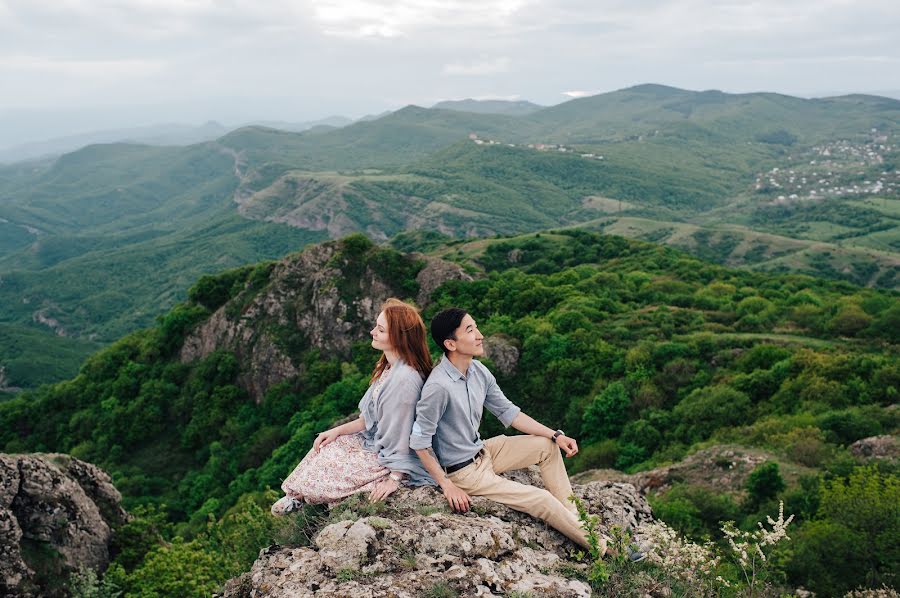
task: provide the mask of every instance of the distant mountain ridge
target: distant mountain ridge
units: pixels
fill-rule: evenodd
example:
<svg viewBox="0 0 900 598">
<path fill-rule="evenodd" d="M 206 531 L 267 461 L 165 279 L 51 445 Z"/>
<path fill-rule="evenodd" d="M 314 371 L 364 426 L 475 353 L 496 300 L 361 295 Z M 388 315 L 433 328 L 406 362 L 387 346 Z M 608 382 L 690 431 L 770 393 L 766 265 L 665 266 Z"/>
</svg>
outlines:
<svg viewBox="0 0 900 598">
<path fill-rule="evenodd" d="M 437 109 L 442 109 L 485 114 L 502 114 L 516 116 L 521 116 L 531 114 L 544 108 L 545 107 L 525 100 L 514 101 L 508 100 L 485 100 L 466 99 L 462 100 L 450 100 L 439 102 L 433 105 L 432 108 Z"/>
<path fill-rule="evenodd" d="M 210 121 L 201 125 L 191 125 L 172 123 L 122 129 L 102 130 L 21 144 L 0 150 L 0 164 L 11 163 L 57 156 L 96 144 L 123 143 L 132 143 L 159 146 L 185 146 L 214 140 L 238 128 L 255 125 L 288 131 L 300 132 L 322 126 L 338 128 L 354 122 L 352 119 L 340 116 L 332 116 L 322 119 L 304 122 L 270 121 L 256 121 L 235 126 L 227 126 L 215 121 Z"/>
</svg>

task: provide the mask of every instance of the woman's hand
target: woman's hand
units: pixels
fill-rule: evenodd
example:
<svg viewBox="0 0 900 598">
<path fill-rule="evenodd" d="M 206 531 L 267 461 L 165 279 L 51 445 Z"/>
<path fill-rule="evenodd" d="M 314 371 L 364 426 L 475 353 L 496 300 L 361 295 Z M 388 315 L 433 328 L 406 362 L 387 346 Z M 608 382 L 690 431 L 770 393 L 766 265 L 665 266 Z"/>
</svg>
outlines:
<svg viewBox="0 0 900 598">
<path fill-rule="evenodd" d="M 318 453 L 323 447 L 332 442 L 341 435 L 336 428 L 334 428 L 320 433 L 315 440 L 313 446 L 314 451 Z"/>
<path fill-rule="evenodd" d="M 371 503 L 384 499 L 399 488 L 400 483 L 390 477 L 386 477 L 386 478 L 377 483 L 369 498 Z"/>
</svg>

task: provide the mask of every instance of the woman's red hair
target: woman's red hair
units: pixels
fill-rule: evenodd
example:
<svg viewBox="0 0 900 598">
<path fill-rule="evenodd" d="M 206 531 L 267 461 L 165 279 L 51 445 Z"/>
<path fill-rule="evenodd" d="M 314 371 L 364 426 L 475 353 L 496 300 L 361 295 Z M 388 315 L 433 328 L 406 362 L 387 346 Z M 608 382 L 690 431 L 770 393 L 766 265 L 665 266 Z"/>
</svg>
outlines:
<svg viewBox="0 0 900 598">
<path fill-rule="evenodd" d="M 408 365 L 417 371 L 423 379 L 427 378 L 433 368 L 432 359 L 426 342 L 426 327 L 417 309 L 413 306 L 397 299 L 391 298 L 386 300 L 381 309 L 387 321 L 387 329 L 391 350 Z M 386 356 L 382 355 L 374 368 L 370 383 L 375 381 L 389 365 Z"/>
</svg>

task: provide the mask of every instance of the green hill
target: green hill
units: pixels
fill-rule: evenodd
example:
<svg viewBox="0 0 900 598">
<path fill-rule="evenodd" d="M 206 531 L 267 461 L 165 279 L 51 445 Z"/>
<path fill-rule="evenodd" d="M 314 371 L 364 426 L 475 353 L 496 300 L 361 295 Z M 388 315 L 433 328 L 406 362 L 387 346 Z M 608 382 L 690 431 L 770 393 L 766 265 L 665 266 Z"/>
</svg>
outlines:
<svg viewBox="0 0 900 598">
<path fill-rule="evenodd" d="M 0 300 L 10 307 L 0 315 L 2 324 L 33 326 L 36 316 L 57 321 L 66 333 L 103 342 L 148 324 L 183 297 L 189 282 L 200 274 L 276 256 L 314 241 L 362 230 L 381 241 L 407 230 L 425 228 L 456 236 L 508 234 L 579 225 L 669 244 L 722 263 L 782 271 L 796 271 L 889 288 L 898 286 L 898 213 L 893 204 L 900 195 L 898 101 L 866 96 L 806 100 L 773 94 L 724 94 L 646 85 L 565 103 L 520 116 L 408 107 L 380 118 L 337 129 L 291 132 L 248 126 L 213 142 L 174 148 L 116 144 L 92 146 L 52 161 L 0 167 Z M 11 354 L 0 344 L 0 366 Z"/>
<path fill-rule="evenodd" d="M 775 275 L 721 267 L 661 246 L 572 229 L 489 239 L 440 241 L 431 235 L 406 235 L 402 243 L 460 263 L 478 276 L 472 281 L 448 280 L 429 294 L 425 318 L 452 304 L 470 309 L 488 339 L 517 349 L 515 366 L 502 371 L 490 362 L 504 391 L 529 414 L 578 438 L 581 449 L 570 471 L 606 466 L 633 472 L 676 461 L 707 445 L 727 443 L 768 451 L 784 464 L 784 476 L 767 464 L 764 484 L 722 493 L 685 483 L 653 499 L 656 514 L 693 537 L 723 542 L 716 519 L 734 519 L 747 530 L 784 500 L 786 513 L 794 513 L 790 549 L 774 561 L 778 572 L 794 587 L 801 584 L 823 595 L 838 595 L 859 585 L 890 583 L 898 555 L 895 541 L 897 469 L 891 460 L 867 468 L 847 447 L 863 437 L 898 433 L 900 294 L 796 275 Z M 376 356 L 364 340 L 368 322 L 364 309 L 388 295 L 414 296 L 422 291 L 416 279 L 426 262 L 353 236 L 269 263 L 205 277 L 155 327 L 135 332 L 90 357 L 74 379 L 0 402 L 0 452 L 63 451 L 106 468 L 138 519 L 117 534 L 124 546 L 109 575 L 127 591 L 151 594 L 164 588 L 184 596 L 207 595 L 236 571 L 217 569 L 221 526 L 236 526 L 226 545 L 249 566 L 260 548 L 276 540 L 260 507 L 309 447 L 317 432 L 354 411 Z M 887 513 L 876 528 L 839 511 L 845 502 L 866 513 Z M 502 431 L 497 421 L 486 416 L 481 432 L 486 437 Z M 294 522 L 301 528 L 321 511 L 307 510 Z M 264 377 L 268 385 L 258 402 L 251 391 Z M 841 563 L 835 574 L 819 575 L 824 563 Z M 260 357 L 280 362 L 278 378 Z"/>
<path fill-rule="evenodd" d="M 698 92 L 657 85 L 640 85 L 619 91 L 576 99 L 542 110 L 530 116 L 529 120 L 541 127 L 541 132 L 552 140 L 571 143 L 588 143 L 606 140 L 622 140 L 635 135 L 669 134 L 684 137 L 705 138 L 709 141 L 754 141 L 765 133 L 783 130 L 797 137 L 796 142 L 810 144 L 842 137 L 853 137 L 867 133 L 872 128 L 896 130 L 900 121 L 900 100 L 870 96 L 849 96 L 821 99 L 805 99 L 770 93 L 729 94 L 714 90 Z"/>
<path fill-rule="evenodd" d="M 20 391 L 22 387 L 31 388 L 73 377 L 77 373 L 87 357 L 101 348 L 104 344 L 93 341 L 56 336 L 53 332 L 35 325 L 31 326 L 0 323 L 0 344 L 4 349 L 4 359 L 0 371 L 0 393 Z"/>
<path fill-rule="evenodd" d="M 268 165 L 270 170 L 278 165 L 309 170 L 333 170 L 395 167 L 418 160 L 432 152 L 464 139 L 471 131 L 487 136 L 501 134 L 521 127 L 520 121 L 514 117 L 492 114 L 475 114 L 457 111 L 428 109 L 415 106 L 408 106 L 376 120 L 359 122 L 336 130 L 318 133 L 292 133 L 257 127 L 244 128 L 226 135 L 218 140 L 221 145 L 240 153 L 243 160 L 253 169 Z"/>
</svg>

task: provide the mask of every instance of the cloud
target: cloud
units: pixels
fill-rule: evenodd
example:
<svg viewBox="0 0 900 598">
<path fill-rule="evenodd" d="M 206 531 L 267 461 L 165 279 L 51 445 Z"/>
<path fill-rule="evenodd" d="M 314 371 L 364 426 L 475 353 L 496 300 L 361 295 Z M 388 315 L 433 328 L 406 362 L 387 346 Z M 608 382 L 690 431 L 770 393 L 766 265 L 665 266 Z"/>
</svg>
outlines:
<svg viewBox="0 0 900 598">
<path fill-rule="evenodd" d="M 82 60 L 56 59 L 37 56 L 18 55 L 16 56 L 0 56 L 0 69 L 48 73 L 74 77 L 101 77 L 105 78 L 136 77 L 143 77 L 157 73 L 164 69 L 165 65 L 162 61 L 138 60 Z"/>
<path fill-rule="evenodd" d="M 579 98 L 591 96 L 601 92 L 598 90 L 590 91 L 574 90 L 572 91 L 568 91 L 562 92 L 562 96 L 563 95 L 573 98 Z"/>
<path fill-rule="evenodd" d="M 487 22 L 503 23 L 525 4 L 525 0 L 309 0 L 315 19 L 322 25 L 324 34 L 345 37 L 391 37 L 408 36 L 424 28 L 454 29 L 464 27 L 481 27 Z"/>
<path fill-rule="evenodd" d="M 870 56 L 866 55 L 852 55 L 848 56 L 805 56 L 770 58 L 756 58 L 725 60 L 711 60 L 706 64 L 718 66 L 736 66 L 740 65 L 747 66 L 761 66 L 766 67 L 798 65 L 796 66 L 848 63 L 867 64 L 879 64 L 900 63 L 900 56 L 893 57 L 881 55 Z"/>
<path fill-rule="evenodd" d="M 50 111 L 103 106 L 193 105 L 191 118 L 304 120 L 336 113 L 359 115 L 438 98 L 520 97 L 543 105 L 652 81 L 690 89 L 798 92 L 895 90 L 898 86 L 900 3 L 894 0 L 641 0 L 280 0 L 0 0 L 0 88 L 16 90 L 0 98 L 0 111 L 38 106 Z M 187 118 L 171 111 L 166 120 Z"/>
<path fill-rule="evenodd" d="M 490 75 L 508 72 L 510 67 L 511 61 L 508 57 L 502 57 L 498 58 L 467 63 L 453 63 L 444 65 L 442 72 L 447 75 L 466 76 L 481 76 Z"/>
</svg>

